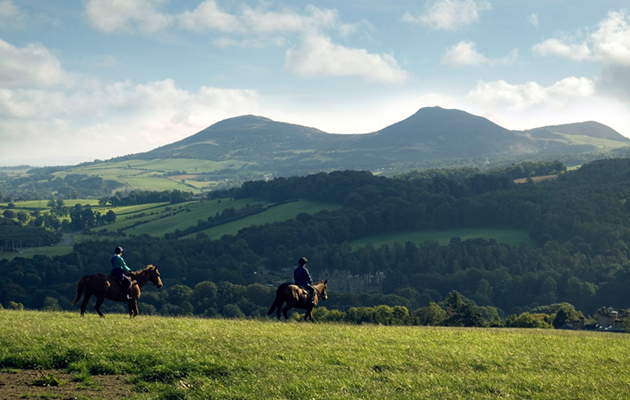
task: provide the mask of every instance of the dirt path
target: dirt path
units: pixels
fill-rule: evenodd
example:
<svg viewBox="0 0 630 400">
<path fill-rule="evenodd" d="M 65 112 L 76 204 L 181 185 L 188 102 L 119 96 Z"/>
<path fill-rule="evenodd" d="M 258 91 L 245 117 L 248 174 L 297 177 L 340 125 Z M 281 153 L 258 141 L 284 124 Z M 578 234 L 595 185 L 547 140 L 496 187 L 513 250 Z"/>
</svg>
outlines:
<svg viewBox="0 0 630 400">
<path fill-rule="evenodd" d="M 80 398 L 103 399 L 123 399 L 129 397 L 132 393 L 133 385 L 129 384 L 125 376 L 107 375 L 93 376 L 91 383 L 73 382 L 73 376 L 64 371 L 56 370 L 21 370 L 15 373 L 7 372 L 0 372 L 0 400 L 29 399 L 71 399 Z M 58 386 L 39 386 L 32 383 L 48 373 L 64 383 Z"/>
</svg>

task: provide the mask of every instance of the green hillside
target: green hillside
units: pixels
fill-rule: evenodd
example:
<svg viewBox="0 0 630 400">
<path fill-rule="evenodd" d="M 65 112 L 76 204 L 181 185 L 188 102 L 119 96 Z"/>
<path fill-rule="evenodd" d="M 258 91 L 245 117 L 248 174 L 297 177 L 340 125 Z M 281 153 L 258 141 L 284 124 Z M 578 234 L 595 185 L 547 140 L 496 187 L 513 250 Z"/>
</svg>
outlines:
<svg viewBox="0 0 630 400">
<path fill-rule="evenodd" d="M 241 199 L 220 199 L 185 202 L 174 205 L 169 203 L 152 203 L 120 207 L 100 206 L 97 200 L 88 200 L 82 199 L 68 200 L 68 204 L 90 205 L 93 211 L 104 214 L 111 210 L 117 214 L 116 222 L 92 228 L 93 233 L 109 233 L 108 238 L 122 231 L 126 235 L 140 235 L 147 234 L 154 237 L 162 237 L 166 234 L 185 230 L 196 225 L 200 220 L 204 221 L 231 208 L 238 210 L 257 203 L 265 207 L 271 205 L 269 201 L 251 198 Z M 250 226 L 285 221 L 303 213 L 313 214 L 323 210 L 331 211 L 341 208 L 341 205 L 307 200 L 301 200 L 273 206 L 260 213 L 252 215 L 183 236 L 190 238 L 202 232 L 212 239 L 217 239 L 224 235 L 234 235 L 240 230 Z M 25 248 L 18 253 L 0 253 L 0 259 L 4 258 L 10 260 L 17 257 L 30 258 L 37 254 L 51 257 L 71 253 L 73 244 L 79 240 L 80 235 L 74 234 L 65 236 L 68 240 L 56 246 Z M 15 202 L 14 211 L 29 211 L 39 210 L 44 214 L 49 212 L 45 202 L 35 201 Z M 0 210 L 7 208 L 7 204 L 0 204 Z"/>
<path fill-rule="evenodd" d="M 124 185 L 124 190 L 132 190 L 136 189 L 152 191 L 174 190 L 187 191 L 198 193 L 211 190 L 225 185 L 226 180 L 230 181 L 230 177 L 215 176 L 210 179 L 204 179 L 203 175 L 225 170 L 243 169 L 249 163 L 238 161 L 217 161 L 182 158 L 174 158 L 172 159 L 135 159 L 123 161 L 105 161 L 79 166 L 57 173 L 53 176 L 62 178 L 70 174 L 82 174 L 101 177 L 105 180 L 112 180 L 117 181 Z"/>
<path fill-rule="evenodd" d="M 71 373 L 65 388 L 81 383 L 81 389 L 65 394 L 65 398 L 81 398 L 87 390 L 108 390 L 95 376 L 112 375 L 111 380 L 127 390 L 125 397 L 131 399 L 429 399 L 597 399 L 628 398 L 630 394 L 630 348 L 627 335 L 532 329 L 478 329 L 327 324 L 286 323 L 252 320 L 140 317 L 131 320 L 125 315 L 109 314 L 104 321 L 91 314 L 82 319 L 78 313 L 49 313 L 0 310 L 0 374 L 20 374 L 23 369 L 43 369 L 55 377 L 63 372 Z M 54 394 L 64 391 L 64 386 L 39 388 L 32 385 L 22 387 L 11 385 L 1 390 L 18 398 L 57 398 Z M 125 332 L 125 345 L 120 344 L 120 332 Z"/>
<path fill-rule="evenodd" d="M 205 234 L 211 239 L 218 239 L 224 235 L 235 235 L 241 229 L 254 225 L 262 225 L 275 222 L 288 220 L 294 218 L 301 213 L 313 214 L 323 210 L 330 211 L 340 209 L 342 205 L 305 200 L 298 200 L 300 201 L 283 204 L 270 208 L 259 214 L 254 215 L 202 231 Z M 194 236 L 190 234 L 188 237 Z"/>
</svg>

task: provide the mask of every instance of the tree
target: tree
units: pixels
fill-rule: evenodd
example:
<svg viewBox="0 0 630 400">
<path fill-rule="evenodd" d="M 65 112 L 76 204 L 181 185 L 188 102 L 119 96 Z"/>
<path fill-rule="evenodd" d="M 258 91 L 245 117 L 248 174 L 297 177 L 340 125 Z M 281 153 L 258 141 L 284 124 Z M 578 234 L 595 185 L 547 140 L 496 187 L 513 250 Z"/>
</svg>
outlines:
<svg viewBox="0 0 630 400">
<path fill-rule="evenodd" d="M 116 218 L 117 218 L 116 214 L 113 210 L 109 210 L 105 215 L 104 219 L 106 223 L 112 223 L 116 222 Z"/>
<path fill-rule="evenodd" d="M 418 318 L 420 325 L 438 326 L 442 324 L 446 317 L 446 311 L 437 304 L 433 302 L 430 302 L 429 306 L 418 309 L 414 314 Z"/>
<path fill-rule="evenodd" d="M 243 318 L 246 316 L 245 315 L 241 310 L 238 305 L 234 304 L 227 304 L 223 309 L 222 315 L 227 318 Z"/>
<path fill-rule="evenodd" d="M 447 316 L 444 322 L 445 326 L 462 326 L 466 327 L 483 326 L 483 320 L 479 311 L 469 300 L 464 298 L 460 293 L 454 290 L 447 296 L 443 303 L 446 310 Z"/>
<path fill-rule="evenodd" d="M 4 217 L 10 219 L 14 219 L 16 215 L 14 211 L 8 209 L 4 211 L 3 214 Z"/>
<path fill-rule="evenodd" d="M 17 214 L 17 218 L 19 222 L 23 224 L 27 222 L 29 219 L 29 215 L 24 211 L 19 211 Z"/>
<path fill-rule="evenodd" d="M 576 310 L 573 305 L 566 303 L 561 303 L 560 307 L 554 316 L 552 324 L 557 330 L 566 324 L 569 324 L 576 320 L 580 317 L 580 313 Z"/>
</svg>

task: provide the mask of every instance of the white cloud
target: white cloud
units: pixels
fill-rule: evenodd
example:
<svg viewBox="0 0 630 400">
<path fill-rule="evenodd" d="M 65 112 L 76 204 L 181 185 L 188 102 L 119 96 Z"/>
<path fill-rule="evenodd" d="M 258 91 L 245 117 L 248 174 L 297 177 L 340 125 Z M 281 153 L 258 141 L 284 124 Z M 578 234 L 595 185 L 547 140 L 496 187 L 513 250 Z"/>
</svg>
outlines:
<svg viewBox="0 0 630 400">
<path fill-rule="evenodd" d="M 11 1 L 7 0 L 3 1 L 0 1 L 0 28 L 7 29 L 22 29 L 25 27 L 28 20 L 28 15 L 20 9 Z"/>
<path fill-rule="evenodd" d="M 64 71 L 58 58 L 42 45 L 38 43 L 31 43 L 22 48 L 16 47 L 4 41 L 0 40 L 0 86 L 9 87 L 28 87 L 62 85 L 72 85 L 73 79 Z"/>
<path fill-rule="evenodd" d="M 484 105 L 489 108 L 504 107 L 514 110 L 523 110 L 537 106 L 562 106 L 573 100 L 580 98 L 587 98 L 595 95 L 595 83 L 587 78 L 568 77 L 548 87 L 544 87 L 535 82 L 528 82 L 520 85 L 510 84 L 502 80 L 491 82 L 480 81 L 474 89 L 468 93 L 468 99 L 475 103 Z"/>
<path fill-rule="evenodd" d="M 579 61 L 594 61 L 601 62 L 605 64 L 616 65 L 630 66 L 630 17 L 625 10 L 615 12 L 609 12 L 607 18 L 600 22 L 597 30 L 590 34 L 585 40 L 580 43 L 567 43 L 563 40 L 557 39 L 549 39 L 539 44 L 535 45 L 532 49 L 535 53 L 543 56 L 554 55 L 563 57 Z"/>
<path fill-rule="evenodd" d="M 374 81 L 381 81 L 393 83 L 399 83 L 405 81 L 408 77 L 408 73 L 400 68 L 394 57 L 389 54 L 372 54 L 363 49 L 348 48 L 332 43 L 330 38 L 320 35 L 308 35 L 299 49 L 289 49 L 286 54 L 284 67 L 286 71 L 308 76 L 358 76 Z"/>
<path fill-rule="evenodd" d="M 84 8 L 86 16 L 91 25 L 97 29 L 110 33 L 125 32 L 131 33 L 134 32 L 150 33 L 163 29 L 173 23 L 173 16 L 160 12 L 160 8 L 165 2 L 165 0 L 88 0 L 85 4 Z"/>
<path fill-rule="evenodd" d="M 209 30 L 217 30 L 223 32 L 243 32 L 246 28 L 242 24 L 238 17 L 220 10 L 216 2 L 217 1 L 209 0 L 202 3 L 193 11 L 186 11 L 176 16 L 180 28 L 198 31 Z"/>
<path fill-rule="evenodd" d="M 282 37 L 253 38 L 238 39 L 234 39 L 227 37 L 222 37 L 214 40 L 213 42 L 215 46 L 222 48 L 234 47 L 251 48 L 260 48 L 272 46 L 281 47 L 287 45 L 287 40 Z"/>
<path fill-rule="evenodd" d="M 529 23 L 535 26 L 538 26 L 539 22 L 538 19 L 538 15 L 534 13 L 533 13 L 529 15 L 528 16 L 527 18 Z"/>
<path fill-rule="evenodd" d="M 402 20 L 409 23 L 415 23 L 427 26 L 434 29 L 453 30 L 458 30 L 479 20 L 479 11 L 492 8 L 488 1 L 460 0 L 436 0 L 425 5 L 425 13 L 417 16 L 412 16 L 408 11 L 404 14 Z"/>
<path fill-rule="evenodd" d="M 607 19 L 600 22 L 598 30 L 590 36 L 593 42 L 593 52 L 598 59 L 611 64 L 616 64 L 630 66 L 630 16 L 626 14 L 625 10 L 617 12 L 610 12 Z"/>
<path fill-rule="evenodd" d="M 514 49 L 506 56 L 502 58 L 488 58 L 476 51 L 475 46 L 475 42 L 469 41 L 462 41 L 448 49 L 441 59 L 442 64 L 453 66 L 473 66 L 486 65 L 509 64 L 515 62 L 518 57 L 518 49 Z"/>
<path fill-rule="evenodd" d="M 591 59 L 591 51 L 586 43 L 567 45 L 563 41 L 556 39 L 549 39 L 532 47 L 532 50 L 537 54 L 543 56 L 556 55 L 579 61 Z"/>
<path fill-rule="evenodd" d="M 356 30 L 356 25 L 341 22 L 336 9 L 324 9 L 309 4 L 302 13 L 288 7 L 278 11 L 269 10 L 269 3 L 260 2 L 255 8 L 244 4 L 235 12 L 224 11 L 216 0 L 207 0 L 201 3 L 192 11 L 187 10 L 178 14 L 171 14 L 160 11 L 166 0 L 88 0 L 85 6 L 85 14 L 93 27 L 106 32 L 138 32 L 149 33 L 170 27 L 194 31 L 217 31 L 225 33 L 260 34 L 315 32 L 330 29 L 337 29 L 344 35 Z"/>
<path fill-rule="evenodd" d="M 244 7 L 242 18 L 253 31 L 263 33 L 288 32 L 314 32 L 326 29 L 331 29 L 341 25 L 339 20 L 337 11 L 333 9 L 323 9 L 310 5 L 305 8 L 305 14 L 300 14 L 290 10 L 284 10 L 281 12 L 268 11 L 261 7 L 256 8 Z"/>
</svg>

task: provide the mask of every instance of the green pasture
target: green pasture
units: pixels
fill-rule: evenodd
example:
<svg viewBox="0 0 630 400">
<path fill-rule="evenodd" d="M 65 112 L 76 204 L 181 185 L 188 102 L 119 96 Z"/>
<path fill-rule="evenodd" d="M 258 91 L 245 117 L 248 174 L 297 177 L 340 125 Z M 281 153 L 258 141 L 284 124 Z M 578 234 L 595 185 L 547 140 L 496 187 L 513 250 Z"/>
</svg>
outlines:
<svg viewBox="0 0 630 400">
<path fill-rule="evenodd" d="M 13 202 L 14 206 L 12 209 L 17 212 L 26 209 L 31 211 L 36 209 L 43 210 L 49 210 L 50 208 L 48 204 L 49 199 L 44 199 L 40 200 L 20 201 Z M 69 199 L 64 201 L 65 206 L 71 207 L 77 204 L 85 205 L 89 205 L 93 207 L 98 206 L 98 199 Z M 5 209 L 9 208 L 8 203 L 4 202 L 5 203 L 0 202 L 0 208 Z"/>
<path fill-rule="evenodd" d="M 51 258 L 55 256 L 59 256 L 68 254 L 72 252 L 73 248 L 72 246 L 64 246 L 60 245 L 56 246 L 38 247 L 21 249 L 20 252 L 0 253 L 0 259 L 5 259 L 9 261 L 19 257 L 26 258 L 31 258 L 36 255 L 42 255 Z"/>
<path fill-rule="evenodd" d="M 294 218 L 301 213 L 313 214 L 323 210 L 332 211 L 340 208 L 343 206 L 336 204 L 319 202 L 307 200 L 299 200 L 299 201 L 279 205 L 270 208 L 261 213 L 249 216 L 248 217 L 214 227 L 203 231 L 210 239 L 218 239 L 225 235 L 236 235 L 240 229 L 255 225 L 262 225 L 275 222 L 284 221 Z M 197 233 L 187 236 L 194 237 Z"/>
<path fill-rule="evenodd" d="M 267 202 L 248 198 L 236 200 L 226 199 L 206 201 L 180 205 L 170 205 L 171 211 L 166 211 L 166 207 L 159 207 L 162 211 L 160 215 L 156 212 L 154 216 L 143 217 L 118 221 L 114 224 L 106 225 L 106 229 L 115 230 L 120 227 L 127 228 L 138 222 L 147 221 L 131 229 L 127 230 L 128 233 L 135 235 L 148 234 L 152 236 L 161 237 L 167 233 L 171 233 L 178 229 L 183 230 L 191 226 L 196 225 L 199 219 L 206 221 L 208 217 L 213 217 L 227 208 L 232 208 L 239 209 L 244 207 L 248 204 L 260 203 L 265 204 Z"/>
<path fill-rule="evenodd" d="M 498 329 L 349 325 L 261 320 L 232 320 L 150 317 L 140 316 L 134 319 L 122 314 L 110 314 L 101 320 L 93 312 L 81 318 L 78 313 L 0 310 L 0 370 L 11 371 L 26 369 L 65 370 L 84 382 L 93 374 L 119 375 L 121 381 L 133 384 L 132 399 L 444 399 L 474 400 L 479 399 L 622 399 L 630 397 L 630 336 L 625 334 L 529 329 Z"/>
<path fill-rule="evenodd" d="M 98 163 L 90 165 L 82 166 L 63 172 L 64 176 L 71 173 L 82 174 L 97 175 L 101 176 L 128 175 L 150 172 L 163 173 L 168 173 L 174 171 L 185 171 L 189 174 L 197 174 L 214 172 L 225 169 L 236 169 L 241 168 L 248 163 L 234 160 L 216 161 L 192 159 L 178 158 L 171 159 L 131 160 L 116 162 Z"/>
<path fill-rule="evenodd" d="M 582 135 L 571 135 L 555 132 L 553 132 L 564 137 L 568 143 L 575 145 L 585 144 L 594 146 L 600 149 L 612 149 L 624 147 L 628 147 L 628 144 L 624 142 Z"/>
<path fill-rule="evenodd" d="M 152 160 L 131 160 L 115 162 L 105 162 L 78 166 L 69 170 L 57 172 L 53 175 L 62 178 L 69 174 L 83 174 L 99 176 L 106 180 L 114 180 L 124 184 L 127 190 L 139 189 L 153 191 L 175 190 L 186 191 L 197 193 L 210 190 L 219 183 L 212 181 L 205 182 L 193 180 L 195 175 L 215 172 L 227 169 L 241 169 L 249 163 L 231 160 L 217 161 L 190 159 L 154 159 Z M 168 177 L 163 175 L 171 173 L 186 171 L 186 177 Z"/>
<path fill-rule="evenodd" d="M 84 239 L 84 236 L 79 234 L 64 234 L 60 243 L 53 246 L 48 246 L 28 248 L 24 248 L 17 252 L 12 252 L 0 253 L 0 260 L 5 259 L 9 261 L 19 257 L 26 258 L 31 258 L 36 255 L 43 255 L 51 258 L 55 256 L 65 255 L 72 252 L 74 244 Z"/>
<path fill-rule="evenodd" d="M 353 247 L 361 247 L 371 243 L 373 246 L 378 247 L 384 244 L 391 245 L 396 242 L 403 244 L 407 242 L 418 243 L 422 243 L 428 240 L 434 240 L 443 245 L 447 245 L 452 238 L 458 237 L 464 240 L 476 238 L 491 239 L 514 246 L 518 246 L 522 243 L 532 243 L 526 230 L 503 229 L 477 228 L 472 229 L 433 230 L 385 234 L 366 237 L 348 243 Z"/>
</svg>

